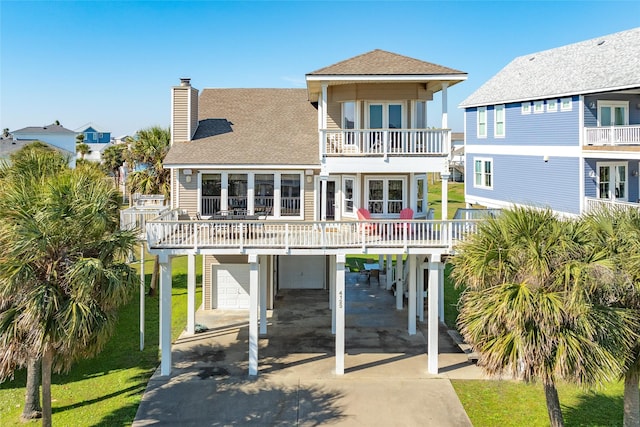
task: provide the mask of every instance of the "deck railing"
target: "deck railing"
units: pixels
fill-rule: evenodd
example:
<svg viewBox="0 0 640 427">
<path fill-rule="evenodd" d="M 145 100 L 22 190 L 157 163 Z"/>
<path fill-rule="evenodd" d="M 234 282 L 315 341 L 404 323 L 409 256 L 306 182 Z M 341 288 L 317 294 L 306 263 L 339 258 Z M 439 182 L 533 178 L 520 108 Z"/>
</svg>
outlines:
<svg viewBox="0 0 640 427">
<path fill-rule="evenodd" d="M 333 156 L 381 156 L 385 157 L 389 155 L 436 155 L 443 156 L 449 153 L 451 131 L 447 129 L 351 129 L 347 130 L 337 129 L 326 129 L 321 131 L 324 144 L 322 155 Z"/>
<path fill-rule="evenodd" d="M 629 126 L 590 127 L 584 128 L 584 141 L 585 145 L 640 145 L 640 125 L 631 125 Z"/>
<path fill-rule="evenodd" d="M 451 250 L 457 241 L 463 240 L 477 229 L 478 220 L 448 220 L 444 221 L 420 220 L 320 221 L 247 220 L 233 221 L 178 221 L 178 214 L 163 214 L 163 216 L 147 222 L 146 228 L 148 244 L 151 249 L 159 249 L 219 248 L 243 250 L 247 248 L 292 249 L 328 249 L 353 248 L 410 247 L 437 247 Z"/>
<path fill-rule="evenodd" d="M 138 230 L 140 233 L 140 238 L 144 239 L 146 236 L 145 228 L 148 221 L 161 218 L 163 218 L 158 216 L 163 214 L 169 214 L 172 212 L 168 206 L 149 206 L 136 206 L 121 210 L 120 213 L 120 230 Z"/>
<path fill-rule="evenodd" d="M 601 199 L 586 197 L 584 205 L 584 209 L 587 213 L 595 210 L 604 209 L 640 209 L 640 204 L 631 202 L 622 201 L 605 199 Z"/>
</svg>

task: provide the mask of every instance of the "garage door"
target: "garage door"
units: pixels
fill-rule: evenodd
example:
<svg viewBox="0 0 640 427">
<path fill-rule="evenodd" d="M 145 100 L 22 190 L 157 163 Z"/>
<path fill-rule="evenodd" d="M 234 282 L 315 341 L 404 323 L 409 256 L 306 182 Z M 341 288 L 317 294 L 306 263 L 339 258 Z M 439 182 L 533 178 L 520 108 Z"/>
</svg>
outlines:
<svg viewBox="0 0 640 427">
<path fill-rule="evenodd" d="M 212 276 L 214 280 L 213 285 L 214 289 L 212 293 L 214 298 L 212 306 L 216 308 L 225 309 L 249 309 L 249 266 L 242 264 L 222 264 L 222 265 L 212 265 Z"/>
<path fill-rule="evenodd" d="M 280 256 L 279 259 L 279 289 L 323 289 L 325 281 L 325 256 Z"/>
</svg>

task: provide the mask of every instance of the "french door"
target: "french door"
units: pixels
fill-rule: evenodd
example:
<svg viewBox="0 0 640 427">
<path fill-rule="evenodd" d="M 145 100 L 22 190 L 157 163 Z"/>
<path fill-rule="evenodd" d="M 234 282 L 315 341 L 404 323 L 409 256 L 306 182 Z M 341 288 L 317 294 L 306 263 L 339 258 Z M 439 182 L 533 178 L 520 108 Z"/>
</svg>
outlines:
<svg viewBox="0 0 640 427">
<path fill-rule="evenodd" d="M 602 199 L 626 201 L 628 200 L 627 178 L 627 166 L 626 162 L 614 162 L 600 163 L 597 164 L 598 176 L 598 198 Z"/>
</svg>

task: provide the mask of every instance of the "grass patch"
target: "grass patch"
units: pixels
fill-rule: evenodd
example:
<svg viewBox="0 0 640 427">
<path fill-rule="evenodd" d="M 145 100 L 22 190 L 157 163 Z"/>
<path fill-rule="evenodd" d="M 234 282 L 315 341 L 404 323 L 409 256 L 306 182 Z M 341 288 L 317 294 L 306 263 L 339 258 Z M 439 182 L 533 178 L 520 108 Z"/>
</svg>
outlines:
<svg viewBox="0 0 640 427">
<path fill-rule="evenodd" d="M 53 425 L 85 425 L 100 426 L 131 425 L 141 398 L 149 378 L 159 364 L 158 345 L 159 297 L 146 297 L 145 350 L 139 351 L 139 291 L 136 291 L 131 301 L 121 308 L 114 335 L 99 355 L 94 358 L 77 362 L 68 374 L 52 375 Z M 26 372 L 20 369 L 13 380 L 0 384 L 0 426 L 21 426 L 19 419 L 24 402 Z M 187 257 L 178 257 L 173 260 L 172 319 L 172 340 L 176 339 L 186 325 Z M 145 277 L 149 284 L 154 260 L 149 256 L 145 263 Z M 196 272 L 201 272 L 201 257 L 198 257 Z M 199 288 L 196 297 L 197 305 L 201 301 Z M 25 425 L 40 425 L 39 419 Z M 197 282 L 201 280 L 198 273 Z"/>
<path fill-rule="evenodd" d="M 454 388 L 474 426 L 549 426 L 544 391 L 541 384 L 528 384 L 512 381 L 452 380 Z M 622 425 L 624 383 L 615 382 L 596 390 L 585 390 L 577 386 L 566 384 L 558 384 L 558 391 L 566 426 L 601 426 Z"/>
<path fill-rule="evenodd" d="M 447 208 L 448 214 L 448 218 L 452 219 L 455 213 L 458 208 L 465 208 L 466 204 L 464 198 L 464 183 L 458 182 L 448 182 L 448 203 Z M 442 219 L 442 189 L 441 182 L 437 181 L 432 184 L 430 179 L 428 187 L 428 194 L 429 208 L 434 208 L 434 219 Z"/>
</svg>

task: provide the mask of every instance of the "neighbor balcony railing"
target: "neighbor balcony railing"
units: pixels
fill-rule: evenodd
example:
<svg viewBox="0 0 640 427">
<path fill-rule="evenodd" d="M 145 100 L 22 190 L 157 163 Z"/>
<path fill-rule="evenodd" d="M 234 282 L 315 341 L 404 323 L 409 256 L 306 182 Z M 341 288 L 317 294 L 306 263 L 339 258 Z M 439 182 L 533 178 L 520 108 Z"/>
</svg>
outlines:
<svg viewBox="0 0 640 427">
<path fill-rule="evenodd" d="M 263 248 L 287 250 L 292 249 L 315 249 L 366 248 L 397 247 L 437 247 L 451 250 L 456 242 L 463 240 L 477 229 L 478 220 L 397 220 L 341 221 L 309 221 L 259 220 L 178 220 L 180 211 L 174 210 L 165 213 L 151 221 L 147 221 L 146 229 L 148 244 L 151 249 L 179 249 L 202 248 L 235 249 L 241 251 L 247 248 Z"/>
<path fill-rule="evenodd" d="M 604 209 L 640 209 L 640 204 L 631 202 L 615 200 L 585 197 L 584 209 L 587 213 L 595 210 Z"/>
<path fill-rule="evenodd" d="M 448 155 L 449 151 L 451 131 L 447 129 L 352 129 L 348 130 L 338 129 L 326 129 L 321 131 L 323 144 L 322 149 L 322 155 L 331 156 L 381 156 L 385 157 L 389 155 Z"/>
<path fill-rule="evenodd" d="M 640 125 L 630 125 L 628 126 L 591 127 L 584 128 L 584 145 L 640 145 Z"/>
</svg>

